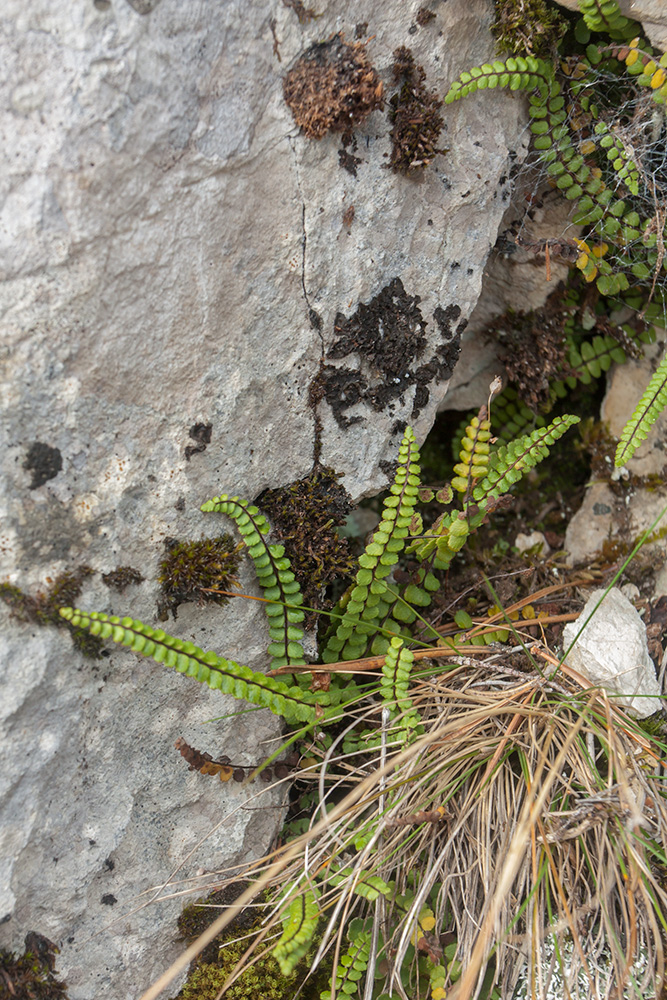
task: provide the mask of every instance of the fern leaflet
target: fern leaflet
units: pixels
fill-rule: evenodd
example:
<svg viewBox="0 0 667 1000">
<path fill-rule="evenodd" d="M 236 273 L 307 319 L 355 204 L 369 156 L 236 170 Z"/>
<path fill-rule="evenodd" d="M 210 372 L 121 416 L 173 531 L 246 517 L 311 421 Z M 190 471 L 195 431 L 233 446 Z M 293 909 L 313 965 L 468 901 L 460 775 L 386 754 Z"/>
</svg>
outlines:
<svg viewBox="0 0 667 1000">
<path fill-rule="evenodd" d="M 305 616 L 301 607 L 303 600 L 299 584 L 296 580 L 283 546 L 267 543 L 264 537 L 270 530 L 268 522 L 257 508 L 236 497 L 222 495 L 202 504 L 201 511 L 225 514 L 234 520 L 251 556 L 264 597 L 272 603 L 266 605 L 269 619 L 269 633 L 271 640 L 268 650 L 272 657 L 271 667 L 275 668 L 287 665 L 302 665 L 306 662 L 300 641 L 304 635 L 298 624 Z"/>
<path fill-rule="evenodd" d="M 203 650 L 190 642 L 185 642 L 128 617 L 122 618 L 96 613 L 88 613 L 70 608 L 60 608 L 60 615 L 74 626 L 104 639 L 110 639 L 160 663 L 234 697 L 267 708 L 291 722 L 313 722 L 316 716 L 316 706 L 329 705 L 328 696 L 322 692 L 316 694 L 253 671 L 248 667 Z"/>
<path fill-rule="evenodd" d="M 412 429 L 407 427 L 399 451 L 399 466 L 388 496 L 383 505 L 382 518 L 363 554 L 359 558 L 359 569 L 346 603 L 341 606 L 346 615 L 328 641 L 322 655 L 323 663 L 355 659 L 364 655 L 373 636 L 382 624 L 399 629 L 397 623 L 387 623 L 385 619 L 396 599 L 385 582 L 398 560 L 401 552 L 405 546 L 414 514 L 413 508 L 417 501 L 420 482 L 419 453 Z M 385 639 L 381 649 L 373 647 L 373 652 L 384 652 L 388 643 Z"/>
<path fill-rule="evenodd" d="M 645 439 L 651 427 L 661 413 L 667 406 L 667 356 L 664 357 L 650 381 L 631 417 L 623 429 L 615 455 L 615 466 L 620 467 L 631 458 L 638 447 Z"/>
<path fill-rule="evenodd" d="M 310 888 L 299 894 L 294 898 L 283 921 L 283 934 L 273 949 L 273 954 L 278 962 L 282 973 L 286 976 L 291 974 L 301 959 L 305 956 L 311 945 L 316 932 L 320 914 L 319 906 L 314 890 Z"/>
<path fill-rule="evenodd" d="M 500 448 L 492 454 L 487 477 L 473 491 L 474 498 L 479 504 L 491 498 L 497 499 L 519 481 L 527 471 L 534 467 L 548 455 L 549 446 L 553 445 L 570 427 L 579 422 L 579 417 L 567 415 L 555 418 L 547 427 L 540 428 Z"/>
</svg>

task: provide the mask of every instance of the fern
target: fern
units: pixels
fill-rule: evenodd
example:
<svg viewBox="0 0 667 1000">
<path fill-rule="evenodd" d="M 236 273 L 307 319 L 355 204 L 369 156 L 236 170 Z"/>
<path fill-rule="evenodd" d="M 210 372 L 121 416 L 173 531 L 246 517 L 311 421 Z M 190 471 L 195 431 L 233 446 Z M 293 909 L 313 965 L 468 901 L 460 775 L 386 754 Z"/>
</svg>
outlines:
<svg viewBox="0 0 667 1000">
<path fill-rule="evenodd" d="M 350 922 L 347 932 L 350 943 L 349 947 L 341 957 L 335 972 L 335 995 L 341 993 L 345 996 L 357 993 L 357 984 L 367 971 L 370 957 L 371 939 L 371 931 L 365 928 L 363 920 L 355 919 Z M 333 993 L 329 989 L 320 993 L 321 1000 L 331 1000 Z"/>
<path fill-rule="evenodd" d="M 328 663 L 359 658 L 364 655 L 370 643 L 373 653 L 384 652 L 389 641 L 376 635 L 380 626 L 400 632 L 400 626 L 387 617 L 396 600 L 396 594 L 387 587 L 386 579 L 397 563 L 410 531 L 420 483 L 419 453 L 412 429 L 407 427 L 399 451 L 399 464 L 389 495 L 384 502 L 381 520 L 364 552 L 359 559 L 359 567 L 352 588 L 340 606 L 345 615 L 323 650 L 322 661 Z"/>
<path fill-rule="evenodd" d="M 419 714 L 413 707 L 413 703 L 409 696 L 409 685 L 414 656 L 401 639 L 393 638 L 386 654 L 382 669 L 383 678 L 381 683 L 380 694 L 392 717 L 400 714 L 398 739 L 403 743 L 408 742 L 416 729 L 420 726 L 421 719 Z"/>
<path fill-rule="evenodd" d="M 60 615 L 74 626 L 103 639 L 110 639 L 160 663 L 234 697 L 271 710 L 291 722 L 314 722 L 316 715 L 316 707 L 330 704 L 326 693 L 311 693 L 251 670 L 246 666 L 225 659 L 212 652 L 206 652 L 192 643 L 183 641 L 128 617 L 122 618 L 96 613 L 88 613 L 70 608 L 60 608 Z"/>
<path fill-rule="evenodd" d="M 623 16 L 615 0 L 579 0 L 579 8 L 587 28 L 592 31 L 608 33 L 612 38 L 618 37 L 625 38 L 633 37 L 641 27 L 637 22 Z"/>
<path fill-rule="evenodd" d="M 667 355 L 661 362 L 649 383 L 630 419 L 623 429 L 615 455 L 615 466 L 620 467 L 631 458 L 638 447 L 645 439 L 651 427 L 661 413 L 667 406 Z"/>
<path fill-rule="evenodd" d="M 273 949 L 273 954 L 278 962 L 282 973 L 286 976 L 291 974 L 310 948 L 317 929 L 320 913 L 319 905 L 313 888 L 309 888 L 296 895 L 291 904 L 283 921 L 283 932 L 279 940 Z"/>
<path fill-rule="evenodd" d="M 268 544 L 264 537 L 269 532 L 270 527 L 265 517 L 259 513 L 258 508 L 236 497 L 222 495 L 202 504 L 201 511 L 225 514 L 234 520 L 252 558 L 260 585 L 267 601 L 267 614 L 269 618 L 269 633 L 271 640 L 268 650 L 272 657 L 271 667 L 275 668 L 287 665 L 304 665 L 306 661 L 301 643 L 303 632 L 298 626 L 305 616 L 301 606 L 303 602 L 302 594 L 282 545 Z"/>
<path fill-rule="evenodd" d="M 533 468 L 548 455 L 549 448 L 572 426 L 580 421 L 578 416 L 566 415 L 555 419 L 546 427 L 540 428 L 500 448 L 492 454 L 488 474 L 478 487 L 474 487 L 473 496 L 477 503 L 484 503 L 493 498 L 497 499 L 519 481 L 529 470 Z"/>
</svg>

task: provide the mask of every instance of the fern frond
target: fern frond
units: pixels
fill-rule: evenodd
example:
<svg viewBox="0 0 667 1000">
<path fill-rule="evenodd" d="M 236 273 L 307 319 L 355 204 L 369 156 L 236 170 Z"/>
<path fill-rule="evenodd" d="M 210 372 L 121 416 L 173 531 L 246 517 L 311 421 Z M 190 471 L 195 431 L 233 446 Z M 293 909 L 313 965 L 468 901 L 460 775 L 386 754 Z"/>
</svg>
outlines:
<svg viewBox="0 0 667 1000">
<path fill-rule="evenodd" d="M 613 38 L 630 38 L 642 27 L 636 22 L 622 15 L 616 0 L 579 0 L 579 9 L 585 23 L 589 30 L 597 32 L 605 32 Z"/>
<path fill-rule="evenodd" d="M 619 137 L 612 132 L 606 121 L 599 121 L 593 130 L 598 139 L 598 145 L 606 151 L 606 155 L 614 170 L 619 181 L 623 182 L 632 195 L 638 196 L 639 191 L 639 172 L 636 164 L 631 157 L 630 153 Z"/>
<path fill-rule="evenodd" d="M 409 535 L 420 483 L 419 453 L 412 429 L 407 427 L 399 451 L 399 465 L 389 495 L 384 502 L 381 520 L 364 552 L 359 559 L 359 567 L 344 610 L 345 616 L 329 639 L 322 654 L 323 663 L 355 659 L 364 655 L 373 636 L 385 619 L 396 599 L 385 582 L 397 562 Z"/>
<path fill-rule="evenodd" d="M 273 949 L 273 954 L 279 965 L 284 976 L 289 976 L 310 948 L 315 936 L 320 915 L 320 910 L 314 890 L 309 888 L 295 896 L 283 921 L 283 932 L 279 940 Z"/>
<path fill-rule="evenodd" d="M 645 440 L 652 425 L 667 406 L 667 356 L 664 357 L 650 381 L 631 417 L 623 429 L 620 440 L 615 453 L 615 466 L 622 467 L 634 454 L 639 445 Z"/>
<path fill-rule="evenodd" d="M 632 76 L 637 84 L 645 87 L 649 90 L 654 101 L 663 105 L 667 100 L 667 54 L 663 54 L 657 61 L 650 46 L 640 38 L 637 30 L 637 37 L 627 36 L 632 39 L 626 44 L 605 46 L 602 52 L 609 54 L 624 64 L 628 74 Z M 641 26 L 636 24 L 636 29 L 640 30 Z"/>
<path fill-rule="evenodd" d="M 528 427 L 545 426 L 546 421 L 543 417 L 534 413 L 523 401 L 519 399 L 517 391 L 511 386 L 507 386 L 493 401 L 490 414 L 491 424 L 495 437 L 501 442 L 509 442 L 523 432 L 525 433 Z"/>
<path fill-rule="evenodd" d="M 511 90 L 531 90 L 537 88 L 545 97 L 551 94 L 554 81 L 553 69 L 550 64 L 538 58 L 530 56 L 516 56 L 475 67 L 461 73 L 459 79 L 452 84 L 444 100 L 447 105 L 479 90 L 500 87 L 507 87 Z"/>
<path fill-rule="evenodd" d="M 351 944 L 341 957 L 335 972 L 335 994 L 346 996 L 358 994 L 358 984 L 368 967 L 370 957 L 371 939 L 371 931 L 365 928 L 361 919 L 352 920 L 347 932 Z M 327 990 L 320 993 L 321 1000 L 331 1000 L 332 990 Z"/>
<path fill-rule="evenodd" d="M 396 637 L 392 639 L 386 654 L 382 669 L 383 678 L 380 689 L 380 694 L 384 702 L 389 707 L 392 718 L 400 713 L 401 742 L 407 742 L 411 734 L 420 724 L 421 720 L 418 712 L 413 709 L 413 703 L 409 696 L 409 688 L 410 676 L 414 660 L 413 652 L 406 648 L 403 639 Z"/>
<path fill-rule="evenodd" d="M 484 478 L 488 468 L 490 448 L 489 443 L 491 436 L 490 421 L 487 417 L 486 406 L 480 409 L 478 414 L 472 418 L 463 435 L 459 457 L 459 461 L 454 467 L 455 476 L 451 481 L 451 486 L 458 492 L 465 495 L 469 493 L 476 479 Z"/>
<path fill-rule="evenodd" d="M 488 476 L 473 491 L 474 499 L 480 503 L 491 498 L 497 498 L 506 492 L 521 479 L 526 472 L 533 468 L 548 455 L 549 447 L 555 443 L 570 427 L 579 422 L 579 417 L 570 415 L 555 418 L 547 427 L 537 429 L 531 433 L 502 446 L 492 454 Z"/>
<path fill-rule="evenodd" d="M 578 380 L 583 384 L 589 384 L 593 378 L 598 378 L 611 367 L 611 363 L 623 363 L 626 359 L 625 352 L 616 339 L 610 336 L 595 336 L 592 341 L 584 341 L 577 347 L 572 347 L 569 353 L 569 363 L 573 372 L 566 377 L 565 381 L 570 388 L 574 388 Z"/>
<path fill-rule="evenodd" d="M 234 697 L 268 709 L 290 722 L 313 722 L 316 716 L 316 707 L 330 704 L 325 692 L 313 693 L 253 671 L 248 667 L 203 650 L 192 643 L 183 641 L 128 617 L 122 618 L 96 613 L 88 613 L 70 608 L 61 608 L 59 614 L 74 626 L 103 639 L 110 639 L 160 663 Z"/>
<path fill-rule="evenodd" d="M 299 584 L 296 580 L 288 558 L 282 545 L 268 543 L 264 537 L 271 529 L 267 519 L 259 513 L 258 508 L 236 497 L 222 495 L 202 504 L 201 511 L 222 513 L 234 520 L 251 556 L 264 597 L 271 603 L 266 606 L 269 623 L 269 633 L 271 640 L 268 651 L 272 657 L 271 669 L 287 665 L 304 665 L 306 661 L 301 642 L 303 631 L 298 625 L 305 617 L 302 608 L 303 598 Z"/>
</svg>

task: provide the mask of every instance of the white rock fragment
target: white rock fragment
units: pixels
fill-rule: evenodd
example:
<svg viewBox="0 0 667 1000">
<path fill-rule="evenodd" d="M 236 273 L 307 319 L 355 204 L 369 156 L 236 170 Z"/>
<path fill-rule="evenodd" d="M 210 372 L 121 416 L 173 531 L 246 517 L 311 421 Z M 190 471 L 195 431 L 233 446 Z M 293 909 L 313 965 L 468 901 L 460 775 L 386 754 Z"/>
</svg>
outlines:
<svg viewBox="0 0 667 1000">
<path fill-rule="evenodd" d="M 539 531 L 534 531 L 530 533 L 518 533 L 515 540 L 515 546 L 521 554 L 533 550 L 544 556 L 548 555 L 551 550 L 544 534 Z"/>
<path fill-rule="evenodd" d="M 645 718 L 662 708 L 661 693 L 648 651 L 645 627 L 638 613 L 624 594 L 617 588 L 612 588 L 597 609 L 567 656 L 566 663 L 589 680 L 593 686 L 604 687 L 614 698 L 616 702 L 640 718 Z M 565 625 L 563 636 L 564 647 L 567 651 L 582 625 L 593 612 L 605 592 L 601 589 L 593 591 L 577 621 Z"/>
</svg>

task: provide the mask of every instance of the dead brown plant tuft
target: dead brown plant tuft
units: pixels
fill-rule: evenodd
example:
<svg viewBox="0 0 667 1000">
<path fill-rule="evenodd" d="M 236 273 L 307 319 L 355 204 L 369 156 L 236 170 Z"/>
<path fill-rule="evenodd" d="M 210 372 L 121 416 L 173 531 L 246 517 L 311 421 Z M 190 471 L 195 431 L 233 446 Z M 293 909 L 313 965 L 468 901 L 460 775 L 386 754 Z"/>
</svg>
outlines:
<svg viewBox="0 0 667 1000">
<path fill-rule="evenodd" d="M 314 44 L 303 53 L 286 75 L 283 84 L 283 94 L 296 122 L 308 138 L 319 139 L 329 132 L 349 132 L 374 110 L 383 107 L 383 85 L 367 56 L 365 45 L 361 43 L 349 44 L 338 34 L 327 41 Z"/>
</svg>

